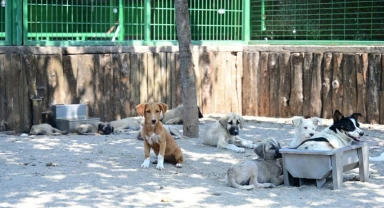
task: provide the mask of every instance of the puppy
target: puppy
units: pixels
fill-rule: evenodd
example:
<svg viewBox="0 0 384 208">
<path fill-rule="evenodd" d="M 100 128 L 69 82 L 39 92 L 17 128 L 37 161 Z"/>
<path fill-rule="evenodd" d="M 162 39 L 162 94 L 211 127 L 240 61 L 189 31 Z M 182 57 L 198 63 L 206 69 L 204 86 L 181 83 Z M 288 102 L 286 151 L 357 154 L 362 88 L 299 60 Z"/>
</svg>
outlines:
<svg viewBox="0 0 384 208">
<path fill-rule="evenodd" d="M 67 134 L 67 132 L 66 131 L 62 131 L 58 129 L 53 127 L 49 124 L 44 123 L 44 124 L 33 125 L 30 130 L 29 134 L 32 135 L 58 135 Z"/>
<path fill-rule="evenodd" d="M 149 167 L 150 159 L 150 150 L 153 150 L 157 157 L 157 164 L 156 168 L 160 170 L 164 169 L 163 162 L 169 162 L 175 164 L 178 168 L 182 167 L 183 160 L 183 156 L 181 150 L 175 141 L 169 133 L 164 129 L 163 124 L 159 120 L 161 112 L 166 112 L 167 108 L 166 104 L 159 102 L 151 102 L 149 103 L 143 103 L 136 106 L 137 111 L 139 115 L 144 116 L 144 124 L 141 135 L 143 136 L 144 140 L 144 149 L 145 157 L 144 161 L 141 166 L 143 168 Z"/>
<path fill-rule="evenodd" d="M 255 160 L 247 161 L 242 164 L 237 164 L 228 169 L 226 177 L 226 182 L 229 186 L 240 189 L 252 189 L 256 187 L 259 188 L 270 188 L 274 187 L 283 183 L 283 172 L 282 165 L 281 154 L 279 153 L 280 145 L 275 139 L 266 139 L 256 147 L 254 151 L 259 157 Z"/>
<path fill-rule="evenodd" d="M 129 117 L 123 119 L 109 122 L 112 127 L 114 128 L 114 132 L 118 134 L 119 133 L 126 131 L 124 130 L 129 130 L 138 131 L 141 129 L 144 122 L 144 118 L 140 117 Z"/>
<path fill-rule="evenodd" d="M 218 147 L 228 149 L 237 152 L 242 153 L 246 150 L 242 147 L 251 148 L 255 148 L 256 146 L 255 144 L 238 136 L 239 134 L 239 128 L 242 129 L 245 121 L 242 117 L 234 113 L 229 113 L 217 121 L 212 125 L 207 128 L 203 135 L 204 143 L 205 144 Z"/>
<path fill-rule="evenodd" d="M 344 117 L 337 109 L 334 113 L 333 118 L 334 123 L 330 126 L 326 128 L 322 131 L 316 134 L 309 139 L 303 142 L 297 147 L 294 147 L 298 149 L 317 150 L 331 150 L 340 148 L 351 145 L 353 141 L 354 142 L 359 142 L 364 134 L 364 132 L 359 128 L 358 117 L 363 116 L 359 113 L 354 113 L 348 117 Z"/>
<path fill-rule="evenodd" d="M 168 110 L 162 117 L 161 121 L 165 124 L 183 124 L 183 110 L 184 112 L 183 104 L 180 105 L 173 109 Z M 199 107 L 197 107 L 198 109 L 198 118 L 203 118 L 203 114 L 201 112 Z"/>
<path fill-rule="evenodd" d="M 297 146 L 300 144 L 304 141 L 308 139 L 316 133 L 316 129 L 318 124 L 321 124 L 321 119 L 317 117 L 307 118 L 305 118 L 300 116 L 296 116 L 292 118 L 292 122 L 295 128 L 295 133 L 294 138 L 291 142 L 290 145 L 292 147 Z"/>
<path fill-rule="evenodd" d="M 114 132 L 114 127 L 112 126 L 108 123 L 103 123 L 101 122 L 97 124 L 81 124 L 77 129 L 77 133 L 80 135 L 94 135 L 97 133 L 101 134 L 108 135 Z"/>
</svg>

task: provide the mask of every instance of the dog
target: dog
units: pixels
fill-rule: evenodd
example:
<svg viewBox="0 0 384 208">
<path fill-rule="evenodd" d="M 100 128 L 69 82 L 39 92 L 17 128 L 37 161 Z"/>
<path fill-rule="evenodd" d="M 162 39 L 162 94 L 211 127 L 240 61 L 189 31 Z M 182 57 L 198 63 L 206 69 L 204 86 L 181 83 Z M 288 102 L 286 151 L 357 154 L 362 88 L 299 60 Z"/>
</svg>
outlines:
<svg viewBox="0 0 384 208">
<path fill-rule="evenodd" d="M 260 143 L 254 150 L 258 157 L 256 160 L 247 161 L 242 164 L 237 164 L 228 169 L 227 174 L 225 180 L 227 185 L 239 189 L 252 189 L 256 187 L 259 188 L 270 188 L 274 187 L 283 183 L 283 172 L 281 154 L 279 153 L 280 145 L 275 139 L 269 138 Z"/>
<path fill-rule="evenodd" d="M 293 140 L 291 141 L 290 146 L 292 147 L 296 146 L 300 144 L 304 141 L 308 139 L 313 136 L 316 132 L 317 125 L 321 124 L 321 119 L 317 117 L 307 118 L 305 118 L 300 116 L 296 116 L 292 118 L 293 127 L 294 125 L 295 129 L 295 136 Z"/>
<path fill-rule="evenodd" d="M 108 135 L 114 132 L 114 127 L 108 123 L 98 122 L 100 123 L 94 124 L 81 124 L 77 129 L 77 133 L 80 135 L 94 135 L 98 133 L 101 134 Z"/>
<path fill-rule="evenodd" d="M 177 139 L 186 138 L 190 138 L 188 137 L 183 135 L 175 128 L 170 125 L 163 125 L 163 126 L 166 130 L 169 134 L 170 133 L 173 138 L 177 140 Z M 143 138 L 141 132 L 142 131 L 139 131 L 137 137 L 138 140 L 143 140 Z"/>
<path fill-rule="evenodd" d="M 178 124 L 183 124 L 183 104 L 180 105 L 173 109 L 168 110 L 164 115 L 163 115 L 161 120 L 163 124 L 169 124 L 167 125 Z M 197 107 L 198 109 L 198 118 L 203 118 L 203 114 L 201 112 L 199 107 Z"/>
<path fill-rule="evenodd" d="M 68 133 L 69 132 L 59 130 L 59 129 L 52 127 L 50 124 L 45 123 L 41 124 L 33 125 L 30 130 L 29 134 L 32 135 L 64 135 Z"/>
<path fill-rule="evenodd" d="M 242 117 L 234 113 L 229 113 L 221 118 L 213 124 L 207 128 L 203 135 L 204 144 L 214 146 L 231 150 L 240 153 L 244 153 L 246 150 L 242 147 L 249 148 L 254 148 L 257 146 L 250 141 L 243 139 L 239 136 L 239 128 L 242 129 L 245 121 Z"/>
<path fill-rule="evenodd" d="M 166 112 L 167 108 L 166 104 L 159 102 L 151 102 L 147 103 L 142 103 L 136 106 L 136 109 L 139 115 L 144 116 L 144 125 L 141 133 L 144 139 L 144 149 L 145 157 L 144 161 L 141 166 L 143 168 L 149 167 L 150 159 L 150 150 L 153 150 L 157 157 L 157 161 L 153 161 L 157 164 L 156 169 L 163 170 L 164 168 L 163 162 L 169 162 L 175 164 L 176 167 L 181 168 L 183 161 L 183 155 L 180 148 L 172 137 L 165 129 L 160 119 L 161 112 Z"/>
<path fill-rule="evenodd" d="M 382 153 L 381 154 L 381 155 L 377 157 L 369 157 L 369 160 L 372 161 L 384 161 L 384 152 Z"/>
<path fill-rule="evenodd" d="M 340 148 L 351 145 L 353 141 L 354 142 L 360 142 L 361 138 L 364 134 L 363 130 L 359 129 L 358 117 L 363 116 L 359 113 L 354 113 L 348 117 L 344 117 L 341 111 L 335 110 L 333 117 L 333 124 L 320 132 L 316 134 L 309 139 L 303 142 L 297 147 L 293 149 L 318 150 L 332 150 Z"/>
<path fill-rule="evenodd" d="M 144 122 L 144 118 L 140 117 L 129 117 L 119 120 L 111 121 L 109 122 L 110 124 L 114 129 L 114 133 L 118 134 L 125 131 L 126 130 L 130 130 L 137 131 L 141 130 L 142 127 Z"/>
</svg>

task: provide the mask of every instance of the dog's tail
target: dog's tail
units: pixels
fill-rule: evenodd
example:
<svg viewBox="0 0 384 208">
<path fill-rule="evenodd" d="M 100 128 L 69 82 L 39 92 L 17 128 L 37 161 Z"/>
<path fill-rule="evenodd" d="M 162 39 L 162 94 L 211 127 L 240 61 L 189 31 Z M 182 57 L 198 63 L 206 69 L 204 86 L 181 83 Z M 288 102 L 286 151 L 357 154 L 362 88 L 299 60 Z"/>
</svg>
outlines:
<svg viewBox="0 0 384 208">
<path fill-rule="evenodd" d="M 228 173 L 225 178 L 226 184 L 232 187 L 239 189 L 245 190 L 249 190 L 254 188 L 254 185 L 253 184 L 247 185 L 241 185 L 236 182 L 234 177 L 232 176 L 228 177 L 228 174 L 231 175 L 231 170 L 228 170 Z"/>
</svg>

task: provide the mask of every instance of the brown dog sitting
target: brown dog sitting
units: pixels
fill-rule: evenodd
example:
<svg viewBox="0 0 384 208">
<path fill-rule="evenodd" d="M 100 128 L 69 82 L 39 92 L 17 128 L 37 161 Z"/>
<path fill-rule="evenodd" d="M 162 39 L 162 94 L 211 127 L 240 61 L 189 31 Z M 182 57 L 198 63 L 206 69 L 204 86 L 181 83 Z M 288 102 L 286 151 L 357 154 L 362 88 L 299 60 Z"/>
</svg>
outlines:
<svg viewBox="0 0 384 208">
<path fill-rule="evenodd" d="M 177 144 L 172 136 L 167 132 L 163 126 L 163 124 L 159 121 L 161 113 L 165 113 L 167 109 L 167 105 L 163 103 L 159 102 L 151 102 L 149 103 L 143 103 L 136 106 L 139 115 L 144 116 L 144 120 L 145 119 L 141 134 L 144 139 L 144 143 L 145 159 L 141 166 L 143 168 L 149 167 L 150 159 L 150 150 L 152 149 L 157 156 L 157 164 L 156 168 L 161 170 L 164 169 L 163 162 L 169 162 L 175 164 L 178 168 L 182 167 L 183 160 L 183 156 L 180 148 Z M 156 164 L 156 161 L 152 162 Z"/>
</svg>

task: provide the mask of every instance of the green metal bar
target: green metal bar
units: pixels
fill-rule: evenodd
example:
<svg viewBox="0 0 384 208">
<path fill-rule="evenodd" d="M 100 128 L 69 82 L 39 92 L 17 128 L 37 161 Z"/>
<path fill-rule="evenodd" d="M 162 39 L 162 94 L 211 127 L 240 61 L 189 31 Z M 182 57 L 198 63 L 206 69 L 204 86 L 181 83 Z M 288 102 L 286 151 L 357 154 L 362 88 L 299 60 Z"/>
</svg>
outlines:
<svg viewBox="0 0 384 208">
<path fill-rule="evenodd" d="M 250 27 L 251 23 L 250 6 L 250 0 L 243 0 L 243 22 L 242 38 L 244 42 L 248 42 L 250 39 Z"/>
<path fill-rule="evenodd" d="M 124 41 L 125 32 L 124 23 L 124 2 L 123 0 L 119 0 L 119 28 L 120 26 L 119 35 L 119 41 Z"/>
<path fill-rule="evenodd" d="M 151 17 L 151 1 L 149 0 L 145 0 L 144 5 L 144 43 L 147 43 L 151 40 L 150 35 Z"/>
<path fill-rule="evenodd" d="M 23 30 L 24 28 L 23 33 L 23 43 L 27 43 L 28 41 L 28 0 L 23 0 Z"/>
<path fill-rule="evenodd" d="M 13 24 L 12 11 L 13 6 L 12 5 L 13 1 L 6 1 L 5 19 L 5 41 L 7 45 L 11 45 L 12 43 L 13 38 L 12 33 Z"/>
<path fill-rule="evenodd" d="M 261 25 L 260 23 L 261 27 L 261 31 L 264 31 L 265 29 L 265 0 L 261 0 Z M 244 10 L 243 11 L 244 13 Z"/>
</svg>

